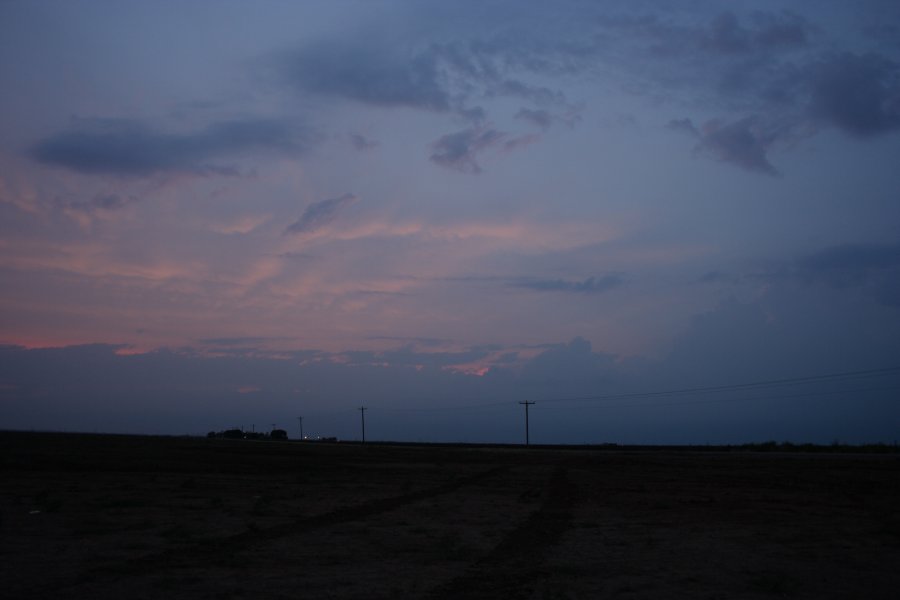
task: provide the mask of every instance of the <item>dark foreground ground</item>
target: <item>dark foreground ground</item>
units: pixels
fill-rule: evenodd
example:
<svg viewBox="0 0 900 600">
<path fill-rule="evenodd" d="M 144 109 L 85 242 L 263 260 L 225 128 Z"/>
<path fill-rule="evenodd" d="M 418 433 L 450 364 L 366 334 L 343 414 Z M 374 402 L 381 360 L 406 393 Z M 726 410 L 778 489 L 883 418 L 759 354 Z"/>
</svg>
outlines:
<svg viewBox="0 0 900 600">
<path fill-rule="evenodd" d="M 900 456 L 707 452 L 377 446 L 0 432 L 0 587 L 5 597 L 104 598 L 488 598 L 575 599 L 612 598 L 900 598 Z"/>
</svg>

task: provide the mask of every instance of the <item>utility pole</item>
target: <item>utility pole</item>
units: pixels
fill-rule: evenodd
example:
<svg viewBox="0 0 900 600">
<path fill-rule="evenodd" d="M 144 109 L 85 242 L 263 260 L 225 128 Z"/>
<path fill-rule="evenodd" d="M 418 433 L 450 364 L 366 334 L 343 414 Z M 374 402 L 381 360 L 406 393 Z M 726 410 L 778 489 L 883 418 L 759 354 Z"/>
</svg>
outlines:
<svg viewBox="0 0 900 600">
<path fill-rule="evenodd" d="M 360 406 L 359 409 L 361 413 L 361 419 L 362 443 L 365 443 L 365 420 L 364 416 L 367 409 L 366 407 Z"/>
<path fill-rule="evenodd" d="M 519 403 L 520 405 L 524 405 L 525 409 L 525 445 L 528 446 L 530 441 L 529 438 L 529 406 L 536 403 L 533 401 L 524 401 Z"/>
<path fill-rule="evenodd" d="M 304 417 L 301 416 L 297 417 L 297 418 L 299 422 L 300 438 L 301 442 L 304 439 L 303 434 L 303 418 Z"/>
</svg>

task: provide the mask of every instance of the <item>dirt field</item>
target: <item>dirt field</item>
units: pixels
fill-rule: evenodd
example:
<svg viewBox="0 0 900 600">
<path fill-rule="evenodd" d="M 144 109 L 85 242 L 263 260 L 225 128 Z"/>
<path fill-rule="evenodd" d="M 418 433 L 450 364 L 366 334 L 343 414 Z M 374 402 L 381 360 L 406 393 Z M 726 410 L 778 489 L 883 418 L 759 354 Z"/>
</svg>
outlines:
<svg viewBox="0 0 900 600">
<path fill-rule="evenodd" d="M 0 433 L 2 487 L 0 491 L 0 584 L 6 597 L 103 598 L 480 598 L 581 599 L 604 598 L 897 598 L 900 591 L 900 455 L 861 455 L 390 446 L 24 433 Z"/>
</svg>

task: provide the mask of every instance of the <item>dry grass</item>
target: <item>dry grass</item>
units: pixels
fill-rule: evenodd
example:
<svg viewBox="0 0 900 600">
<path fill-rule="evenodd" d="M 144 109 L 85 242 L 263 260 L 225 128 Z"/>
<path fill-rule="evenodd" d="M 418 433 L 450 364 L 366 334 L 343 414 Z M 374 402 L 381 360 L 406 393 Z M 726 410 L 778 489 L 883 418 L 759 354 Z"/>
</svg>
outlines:
<svg viewBox="0 0 900 600">
<path fill-rule="evenodd" d="M 530 598 L 534 599 L 633 598 L 894 598 L 900 582 L 900 459 L 895 455 L 603 451 L 332 445 L 169 438 L 0 433 L 3 485 L 0 492 L 2 587 L 10 597 L 169 598 L 311 597 L 326 598 Z"/>
</svg>

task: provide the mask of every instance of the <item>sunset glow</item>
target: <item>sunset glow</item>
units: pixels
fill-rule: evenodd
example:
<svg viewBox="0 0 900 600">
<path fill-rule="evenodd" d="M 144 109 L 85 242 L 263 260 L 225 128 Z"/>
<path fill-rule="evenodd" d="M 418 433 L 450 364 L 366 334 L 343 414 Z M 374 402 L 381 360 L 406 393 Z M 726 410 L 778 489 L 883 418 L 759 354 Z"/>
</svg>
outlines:
<svg viewBox="0 0 900 600">
<path fill-rule="evenodd" d="M 900 47 L 889 23 L 900 23 L 900 8 L 887 3 L 801 5 L 776 1 L 745 7 L 703 2 L 665 8 L 654 2 L 494 2 L 458 5 L 427 1 L 301 3 L 192 1 L 177 3 L 7 2 L 0 4 L 0 316 L 0 427 L 195 433 L 243 422 L 293 419 L 298 412 L 321 418 L 337 437 L 355 435 L 347 407 L 371 405 L 374 437 L 410 437 L 401 410 L 483 405 L 481 424 L 465 434 L 449 419 L 429 421 L 420 437 L 510 440 L 500 424 L 519 417 L 519 400 L 536 400 L 536 437 L 545 441 L 756 441 L 775 438 L 880 441 L 896 436 L 898 377 L 843 387 L 817 405 L 757 400 L 670 409 L 607 408 L 598 400 L 587 418 L 559 400 L 845 373 L 900 366 Z"/>
</svg>

